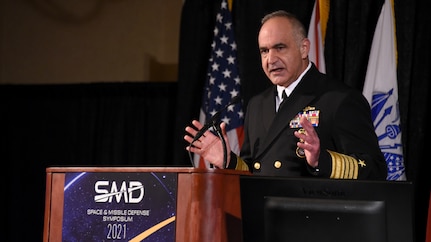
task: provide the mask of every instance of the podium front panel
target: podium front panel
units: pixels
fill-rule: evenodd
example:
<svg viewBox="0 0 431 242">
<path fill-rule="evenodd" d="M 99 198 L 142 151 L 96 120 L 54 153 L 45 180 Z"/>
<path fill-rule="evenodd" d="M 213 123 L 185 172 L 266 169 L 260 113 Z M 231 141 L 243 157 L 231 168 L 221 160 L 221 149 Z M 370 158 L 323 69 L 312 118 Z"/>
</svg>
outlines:
<svg viewBox="0 0 431 242">
<path fill-rule="evenodd" d="M 241 214 L 239 194 L 239 177 L 240 173 L 229 171 L 217 171 L 188 168 L 96 168 L 69 167 L 67 168 L 47 168 L 47 177 L 45 213 L 44 241 L 129 241 L 133 242 L 142 241 L 204 241 L 230 241 L 233 237 L 237 241 L 241 239 Z"/>
</svg>

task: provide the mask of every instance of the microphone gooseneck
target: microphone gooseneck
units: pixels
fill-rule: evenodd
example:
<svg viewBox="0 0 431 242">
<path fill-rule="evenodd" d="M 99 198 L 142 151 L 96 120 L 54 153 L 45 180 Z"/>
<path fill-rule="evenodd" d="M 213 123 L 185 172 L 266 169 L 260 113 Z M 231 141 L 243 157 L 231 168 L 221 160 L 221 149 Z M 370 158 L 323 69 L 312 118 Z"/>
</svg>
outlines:
<svg viewBox="0 0 431 242">
<path fill-rule="evenodd" d="M 201 137 L 209 128 L 217 123 L 222 112 L 228 108 L 228 107 L 237 103 L 241 100 L 240 97 L 241 96 L 236 96 L 232 98 L 231 102 L 226 105 L 221 109 L 216 112 L 204 125 L 198 132 L 195 136 L 191 144 L 193 143 Z"/>
<path fill-rule="evenodd" d="M 236 96 L 232 98 L 230 102 L 221 109 L 216 112 L 204 125 L 197 133 L 190 144 L 189 147 L 191 147 L 196 140 L 197 140 L 204 135 L 203 134 L 213 126 L 222 142 L 224 147 L 224 159 L 223 166 L 225 166 L 226 162 L 226 158 L 227 154 L 226 153 L 226 143 L 222 135 L 220 130 L 218 129 L 216 125 L 219 119 L 222 112 L 228 108 L 228 107 L 237 103 L 241 100 L 240 96 Z M 192 164 L 195 168 L 195 165 L 189 149 L 189 156 Z"/>
</svg>

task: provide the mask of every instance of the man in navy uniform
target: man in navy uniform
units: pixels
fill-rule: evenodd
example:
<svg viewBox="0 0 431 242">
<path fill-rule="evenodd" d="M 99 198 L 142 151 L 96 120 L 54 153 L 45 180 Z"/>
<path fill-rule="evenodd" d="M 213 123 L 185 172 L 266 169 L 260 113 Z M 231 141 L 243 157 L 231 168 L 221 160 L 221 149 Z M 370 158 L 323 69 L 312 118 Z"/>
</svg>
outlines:
<svg viewBox="0 0 431 242">
<path fill-rule="evenodd" d="M 296 17 L 284 11 L 276 11 L 263 17 L 258 37 L 262 68 L 269 79 L 275 85 L 250 99 L 246 112 L 244 127 L 245 137 L 240 154 L 235 154 L 230 150 L 224 123 L 219 124 L 227 144 L 227 158 L 226 167 L 222 167 L 225 163 L 222 140 L 208 130 L 193 143 L 194 138 L 203 125 L 194 119 L 191 126 L 186 127 L 185 141 L 193 144 L 186 149 L 197 154 L 216 167 L 250 171 L 255 175 L 297 177 L 321 177 L 337 179 L 366 179 L 385 180 L 387 175 L 386 162 L 380 150 L 372 122 L 369 104 L 359 91 L 351 88 L 339 81 L 329 79 L 325 74 L 319 72 L 315 65 L 308 58 L 310 43 L 304 27 Z"/>
</svg>

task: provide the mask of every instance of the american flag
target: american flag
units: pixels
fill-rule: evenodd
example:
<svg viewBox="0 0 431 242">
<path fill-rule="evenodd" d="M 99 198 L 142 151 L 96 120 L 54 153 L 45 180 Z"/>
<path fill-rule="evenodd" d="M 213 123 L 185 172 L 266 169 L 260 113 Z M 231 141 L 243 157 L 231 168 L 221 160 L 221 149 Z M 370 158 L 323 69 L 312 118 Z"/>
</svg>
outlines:
<svg viewBox="0 0 431 242">
<path fill-rule="evenodd" d="M 217 15 L 214 31 L 214 37 L 211 46 L 211 55 L 209 59 L 208 66 L 207 77 L 203 92 L 202 105 L 200 112 L 200 122 L 204 123 L 208 120 L 218 111 L 222 109 L 231 102 L 232 98 L 240 95 L 241 84 L 237 66 L 237 56 L 236 54 L 237 48 L 234 36 L 231 13 L 226 0 L 222 0 L 220 9 Z M 230 106 L 221 113 L 220 118 L 222 122 L 226 123 L 226 127 L 229 143 L 232 151 L 238 155 L 243 141 L 243 127 L 244 115 L 241 102 Z M 196 166 L 203 167 L 209 167 L 209 163 L 205 162 L 196 154 L 194 158 Z"/>
</svg>

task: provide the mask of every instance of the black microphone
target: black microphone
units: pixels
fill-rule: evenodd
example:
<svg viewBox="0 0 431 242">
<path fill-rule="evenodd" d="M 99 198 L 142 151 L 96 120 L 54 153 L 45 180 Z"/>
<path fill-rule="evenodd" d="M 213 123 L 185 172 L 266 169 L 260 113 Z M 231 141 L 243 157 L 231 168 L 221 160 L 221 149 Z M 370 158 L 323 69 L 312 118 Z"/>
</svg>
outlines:
<svg viewBox="0 0 431 242">
<path fill-rule="evenodd" d="M 194 137 L 193 141 L 190 143 L 192 144 L 197 140 L 212 126 L 217 122 L 222 112 L 228 108 L 228 107 L 237 103 L 241 100 L 240 95 L 233 97 L 229 103 L 221 109 L 214 114 L 204 125 L 198 132 Z"/>
</svg>

